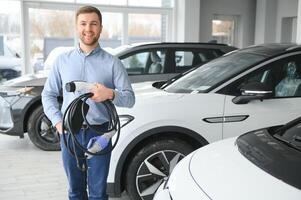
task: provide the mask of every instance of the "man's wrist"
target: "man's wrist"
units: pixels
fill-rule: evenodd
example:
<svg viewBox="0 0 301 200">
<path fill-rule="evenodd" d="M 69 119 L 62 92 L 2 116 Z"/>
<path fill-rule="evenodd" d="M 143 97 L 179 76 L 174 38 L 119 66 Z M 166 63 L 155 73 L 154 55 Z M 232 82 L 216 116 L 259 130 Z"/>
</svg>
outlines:
<svg viewBox="0 0 301 200">
<path fill-rule="evenodd" d="M 112 102 L 115 98 L 115 93 L 113 89 L 112 90 L 111 89 L 112 93 L 110 100 L 112 100 Z"/>
</svg>

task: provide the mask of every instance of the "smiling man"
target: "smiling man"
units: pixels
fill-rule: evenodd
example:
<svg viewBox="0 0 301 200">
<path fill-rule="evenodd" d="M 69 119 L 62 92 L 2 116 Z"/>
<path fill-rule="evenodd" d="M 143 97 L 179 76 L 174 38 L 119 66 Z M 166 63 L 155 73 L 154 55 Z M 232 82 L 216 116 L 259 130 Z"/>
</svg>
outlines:
<svg viewBox="0 0 301 200">
<path fill-rule="evenodd" d="M 135 99 L 133 91 L 125 69 L 120 60 L 103 50 L 100 46 L 98 41 L 102 30 L 102 16 L 100 12 L 97 8 L 90 6 L 86 6 L 79 8 L 76 14 L 76 27 L 79 40 L 79 44 L 77 48 L 68 52 L 61 54 L 55 61 L 44 87 L 42 94 L 42 100 L 44 111 L 47 116 L 59 132 L 62 133 L 62 116 L 68 106 L 80 93 L 68 93 L 65 89 L 65 84 L 72 81 L 85 81 L 91 83 L 95 83 L 95 87 L 91 92 L 94 94 L 88 102 L 90 108 L 87 115 L 87 120 L 99 130 L 107 130 L 108 126 L 109 116 L 104 107 L 100 102 L 111 99 L 116 106 L 131 107 L 134 105 Z M 86 159 L 76 160 L 71 154 L 70 155 L 61 138 L 62 160 L 69 184 L 69 200 L 107 200 L 106 189 L 106 184 L 110 161 L 110 154 L 99 156 L 95 156 L 87 160 Z M 100 136 L 92 130 L 83 127 L 76 135 L 77 139 L 82 146 L 86 146 Z M 84 152 L 75 146 L 78 158 L 84 158 Z M 60 110 L 57 98 L 63 92 L 63 103 Z M 81 168 L 77 166 L 86 166 Z"/>
</svg>

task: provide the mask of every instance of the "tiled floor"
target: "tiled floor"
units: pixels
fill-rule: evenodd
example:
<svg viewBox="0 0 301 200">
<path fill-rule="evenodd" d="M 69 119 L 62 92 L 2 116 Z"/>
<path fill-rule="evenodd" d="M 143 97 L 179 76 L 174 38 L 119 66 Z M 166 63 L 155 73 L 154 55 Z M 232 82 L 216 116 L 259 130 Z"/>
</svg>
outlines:
<svg viewBox="0 0 301 200">
<path fill-rule="evenodd" d="M 58 200 L 67 200 L 67 186 L 65 175 L 63 171 L 60 154 L 60 152 L 48 152 L 40 150 L 33 145 L 27 137 L 20 139 L 17 137 L 8 136 L 0 134 L 0 199 L 3 200 Z M 121 198 L 110 198 L 110 200 L 129 200 L 127 196 L 123 195 Z"/>
</svg>

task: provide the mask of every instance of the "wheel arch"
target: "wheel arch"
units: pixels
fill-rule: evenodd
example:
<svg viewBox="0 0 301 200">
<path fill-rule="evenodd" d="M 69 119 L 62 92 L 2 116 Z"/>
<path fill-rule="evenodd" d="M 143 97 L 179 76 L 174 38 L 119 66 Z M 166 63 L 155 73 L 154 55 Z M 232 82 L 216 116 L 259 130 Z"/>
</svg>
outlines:
<svg viewBox="0 0 301 200">
<path fill-rule="evenodd" d="M 36 108 L 37 109 L 41 104 L 42 106 L 42 103 L 41 98 L 36 98 L 35 100 L 31 101 L 29 105 L 27 105 L 27 109 L 26 107 L 24 114 L 25 113 L 23 117 L 23 131 L 26 132 L 27 132 L 28 125 L 28 121 L 30 116 Z"/>
<path fill-rule="evenodd" d="M 108 191 L 109 193 L 113 193 L 113 196 L 119 196 L 124 189 L 125 176 L 122 175 L 126 172 L 128 166 L 127 163 L 132 159 L 136 152 L 142 148 L 147 143 L 153 140 L 158 140 L 158 138 L 170 138 L 172 135 L 172 139 L 179 139 L 185 142 L 191 146 L 196 149 L 209 143 L 208 141 L 199 134 L 189 129 L 181 127 L 173 126 L 166 126 L 162 127 L 158 127 L 147 131 L 135 138 L 126 148 L 122 153 L 117 165 L 114 178 L 114 188 L 109 188 L 115 191 Z"/>
</svg>

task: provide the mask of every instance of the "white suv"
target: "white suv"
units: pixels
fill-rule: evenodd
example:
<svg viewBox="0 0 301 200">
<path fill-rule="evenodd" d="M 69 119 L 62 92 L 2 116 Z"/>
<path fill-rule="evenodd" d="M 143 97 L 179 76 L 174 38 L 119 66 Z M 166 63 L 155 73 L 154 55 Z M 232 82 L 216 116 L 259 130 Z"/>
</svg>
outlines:
<svg viewBox="0 0 301 200">
<path fill-rule="evenodd" d="M 108 191 L 111 196 L 118 196 L 125 189 L 132 200 L 141 199 L 145 200 L 152 199 L 157 188 L 168 176 L 177 162 L 190 152 L 209 143 L 226 138 L 240 135 L 242 133 L 269 126 L 281 125 L 301 115 L 301 46 L 289 44 L 266 44 L 242 49 L 223 56 L 164 83 L 156 83 L 152 85 L 144 83 L 134 85 L 136 96 L 136 105 L 131 109 L 118 109 L 118 113 L 123 116 L 122 121 L 127 124 L 122 129 L 118 144 L 112 153 L 112 157 L 108 182 Z"/>
</svg>

